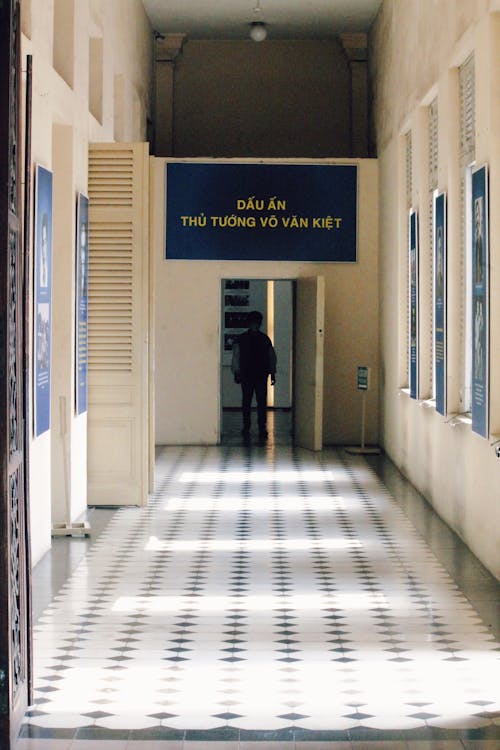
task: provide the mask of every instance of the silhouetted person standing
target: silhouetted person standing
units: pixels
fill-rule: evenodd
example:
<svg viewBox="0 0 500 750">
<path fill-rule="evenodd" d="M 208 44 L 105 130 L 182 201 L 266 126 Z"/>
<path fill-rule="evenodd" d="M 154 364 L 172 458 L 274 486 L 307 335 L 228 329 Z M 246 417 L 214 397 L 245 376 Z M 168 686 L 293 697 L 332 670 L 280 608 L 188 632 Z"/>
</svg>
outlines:
<svg viewBox="0 0 500 750">
<path fill-rule="evenodd" d="M 263 317 L 259 311 L 251 311 L 248 318 L 249 329 L 238 337 L 233 346 L 232 369 L 236 383 L 240 383 L 242 388 L 243 436 L 248 437 L 250 432 L 251 420 L 251 406 L 254 391 L 256 395 L 258 416 L 259 436 L 261 440 L 267 439 L 267 386 L 268 376 L 271 375 L 271 384 L 275 385 L 276 361 L 276 355 L 270 338 L 260 331 Z"/>
</svg>

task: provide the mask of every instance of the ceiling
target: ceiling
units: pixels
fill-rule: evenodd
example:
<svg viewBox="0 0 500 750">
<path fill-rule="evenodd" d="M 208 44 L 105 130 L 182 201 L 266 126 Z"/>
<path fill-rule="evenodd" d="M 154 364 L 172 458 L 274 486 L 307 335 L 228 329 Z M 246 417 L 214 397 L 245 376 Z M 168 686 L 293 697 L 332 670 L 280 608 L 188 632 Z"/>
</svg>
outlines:
<svg viewBox="0 0 500 750">
<path fill-rule="evenodd" d="M 239 39 L 248 38 L 250 21 L 263 20 L 269 27 L 269 39 L 327 39 L 341 32 L 367 32 L 376 15 L 382 0 L 260 0 L 261 12 L 254 12 L 257 0 L 142 0 L 155 32 L 164 33 L 186 33 L 190 38 L 207 39 Z"/>
</svg>

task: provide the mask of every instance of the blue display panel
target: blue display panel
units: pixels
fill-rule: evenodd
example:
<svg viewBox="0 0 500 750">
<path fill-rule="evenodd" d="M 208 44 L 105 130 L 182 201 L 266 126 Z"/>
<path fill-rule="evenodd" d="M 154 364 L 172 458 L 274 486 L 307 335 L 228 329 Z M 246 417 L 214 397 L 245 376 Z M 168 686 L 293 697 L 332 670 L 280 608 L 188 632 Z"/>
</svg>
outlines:
<svg viewBox="0 0 500 750">
<path fill-rule="evenodd" d="M 485 438 L 489 438 L 489 254 L 488 231 L 488 183 L 487 166 L 482 166 L 473 172 L 472 177 L 471 203 L 472 243 L 472 383 L 471 406 L 473 431 Z"/>
<path fill-rule="evenodd" d="M 447 368 L 447 230 L 446 207 L 446 194 L 435 194 L 434 201 L 434 314 L 435 326 L 434 345 L 435 367 L 435 388 L 436 408 L 437 412 L 443 415 L 447 415 L 447 396 L 446 392 Z"/>
<path fill-rule="evenodd" d="M 75 392 L 76 400 L 76 414 L 87 412 L 87 373 L 88 351 L 88 202 L 88 198 L 82 194 L 78 194 L 77 207 L 76 267 L 76 305 L 75 360 L 76 384 Z"/>
<path fill-rule="evenodd" d="M 34 377 L 34 432 L 36 437 L 50 429 L 51 363 L 51 311 L 52 301 L 51 297 L 52 285 L 52 207 L 53 187 L 52 173 L 37 164 L 35 189 L 34 282 Z"/>
<path fill-rule="evenodd" d="M 410 396 L 416 400 L 419 396 L 419 386 L 418 382 L 419 374 L 419 256 L 418 233 L 418 217 L 415 211 L 411 210 L 409 216 L 409 296 L 410 318 L 409 355 L 409 380 Z"/>
<path fill-rule="evenodd" d="M 166 259 L 201 260 L 250 260 L 340 262 L 355 262 L 357 258 L 357 165 L 230 164 L 174 163 L 166 164 Z"/>
</svg>

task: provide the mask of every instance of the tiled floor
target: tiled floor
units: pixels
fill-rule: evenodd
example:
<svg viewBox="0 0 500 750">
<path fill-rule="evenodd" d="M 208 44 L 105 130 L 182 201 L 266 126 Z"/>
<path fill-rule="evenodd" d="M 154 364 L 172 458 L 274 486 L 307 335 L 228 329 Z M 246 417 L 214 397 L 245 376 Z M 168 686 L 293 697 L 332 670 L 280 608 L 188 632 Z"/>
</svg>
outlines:
<svg viewBox="0 0 500 750">
<path fill-rule="evenodd" d="M 292 439 L 292 424 L 293 418 L 292 411 L 287 409 L 273 409 L 268 412 L 267 426 L 269 434 L 268 445 L 276 445 L 287 446 L 291 445 Z M 229 445 L 240 446 L 242 442 L 242 415 L 240 409 L 224 409 L 222 416 L 222 442 L 225 446 Z M 259 445 L 257 422 L 257 416 L 256 409 L 252 409 L 252 428 L 248 444 Z"/>
<path fill-rule="evenodd" d="M 370 750 L 500 750 L 499 586 L 385 458 L 367 462 L 330 449 L 317 455 L 273 443 L 267 447 L 171 448 L 159 450 L 155 492 L 148 507 L 119 509 L 36 624 L 36 704 L 28 713 L 18 750 L 161 748 L 244 748 Z"/>
</svg>

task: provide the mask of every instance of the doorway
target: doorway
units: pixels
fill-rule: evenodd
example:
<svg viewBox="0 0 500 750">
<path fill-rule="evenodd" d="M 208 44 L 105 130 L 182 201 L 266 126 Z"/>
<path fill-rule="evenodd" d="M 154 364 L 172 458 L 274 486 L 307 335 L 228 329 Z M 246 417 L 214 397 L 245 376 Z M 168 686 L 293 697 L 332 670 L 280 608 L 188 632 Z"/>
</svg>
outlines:
<svg viewBox="0 0 500 750">
<path fill-rule="evenodd" d="M 259 311 L 262 315 L 261 331 L 269 336 L 273 344 L 277 359 L 276 383 L 273 387 L 268 380 L 267 397 L 267 427 L 269 444 L 288 445 L 292 443 L 293 421 L 293 363 L 294 329 L 294 281 L 287 279 L 249 279 L 236 278 L 221 280 L 221 349 L 220 364 L 221 443 L 227 445 L 240 444 L 242 440 L 241 387 L 235 382 L 232 369 L 233 346 L 239 335 L 248 330 L 248 316 L 251 311 Z M 254 394 L 252 405 L 252 425 L 248 442 L 252 443 L 258 440 L 256 403 Z"/>
<path fill-rule="evenodd" d="M 220 442 L 224 444 L 241 444 L 242 440 L 251 444 L 256 435 L 250 431 L 250 439 L 242 435 L 241 388 L 235 382 L 231 367 L 234 341 L 248 328 L 248 316 L 251 311 L 258 310 L 262 315 L 262 328 L 270 337 L 277 355 L 276 385 L 268 385 L 268 443 L 287 445 L 294 444 L 314 451 L 321 450 L 323 443 L 323 346 L 324 324 L 324 279 L 320 277 L 293 279 L 223 279 L 221 288 L 220 393 Z"/>
</svg>

